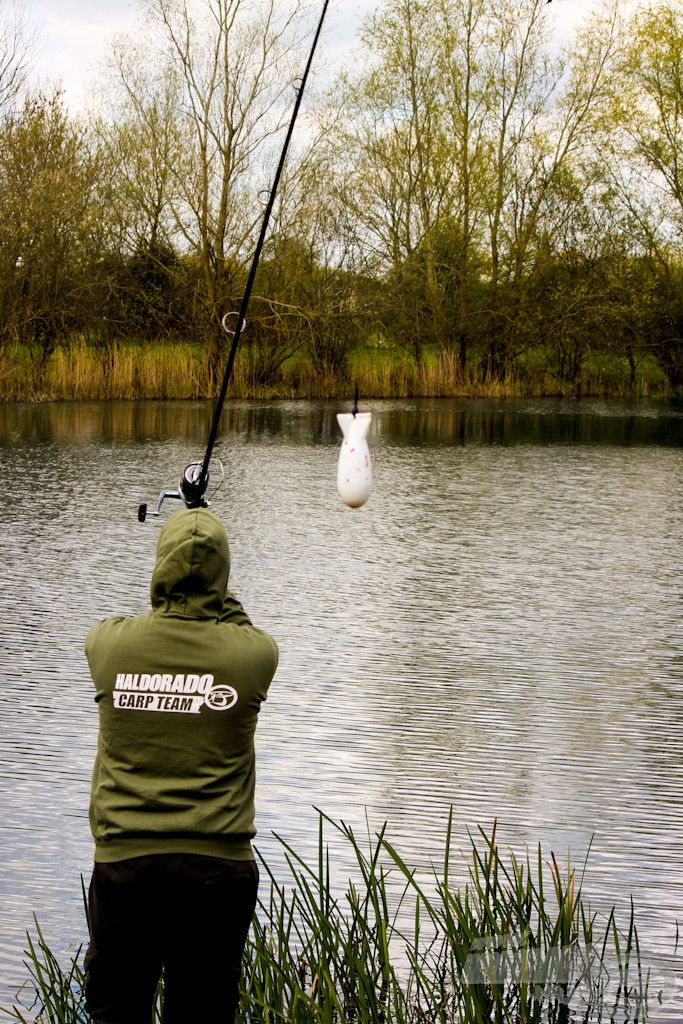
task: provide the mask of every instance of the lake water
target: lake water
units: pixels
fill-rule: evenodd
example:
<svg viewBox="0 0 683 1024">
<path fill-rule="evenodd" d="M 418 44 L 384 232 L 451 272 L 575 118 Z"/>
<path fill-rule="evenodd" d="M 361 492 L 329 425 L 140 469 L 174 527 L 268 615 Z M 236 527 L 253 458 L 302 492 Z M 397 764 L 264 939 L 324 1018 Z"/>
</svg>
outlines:
<svg viewBox="0 0 683 1024">
<path fill-rule="evenodd" d="M 212 504 L 227 526 L 232 554 L 231 584 L 256 623 L 273 633 L 281 649 L 281 663 L 257 732 L 259 849 L 277 866 L 282 860 L 272 831 L 281 833 L 305 856 L 317 846 L 316 807 L 361 829 L 388 821 L 388 834 L 407 860 L 422 873 L 440 856 L 449 808 L 453 807 L 457 846 L 467 847 L 467 827 L 498 825 L 499 844 L 520 850 L 528 843 L 580 861 L 594 836 L 584 889 L 592 901 L 626 919 L 633 894 L 645 957 L 660 958 L 662 997 L 650 1020 L 683 1020 L 683 986 L 668 958 L 683 911 L 683 611 L 681 602 L 683 413 L 665 406 L 620 403 L 389 401 L 375 403 L 371 440 L 375 469 L 375 494 L 361 511 L 349 511 L 335 496 L 336 459 L 341 438 L 330 403 L 231 403 L 216 452 L 225 462 L 226 482 Z M 23 976 L 20 951 L 35 909 L 49 941 L 59 950 L 84 939 L 79 876 L 89 874 L 92 853 L 86 812 L 98 721 L 81 644 L 96 618 L 145 610 L 159 524 L 137 524 L 136 505 L 175 483 L 184 464 L 201 455 L 212 409 L 204 403 L 114 403 L 0 407 L 1 550 L 0 641 L 3 669 L 0 697 L 0 1006 Z"/>
</svg>

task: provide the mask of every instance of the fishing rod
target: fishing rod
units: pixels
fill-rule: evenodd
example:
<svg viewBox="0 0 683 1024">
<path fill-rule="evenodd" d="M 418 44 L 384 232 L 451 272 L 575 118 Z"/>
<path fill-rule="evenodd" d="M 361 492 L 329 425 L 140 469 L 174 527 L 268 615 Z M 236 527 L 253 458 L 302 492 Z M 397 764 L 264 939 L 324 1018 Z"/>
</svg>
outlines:
<svg viewBox="0 0 683 1024">
<path fill-rule="evenodd" d="M 225 313 L 221 320 L 221 325 L 226 334 L 232 335 L 232 342 L 219 394 L 214 411 L 205 453 L 202 461 L 193 462 L 186 466 L 176 490 L 162 489 L 157 500 L 155 510 L 149 512 L 146 502 L 139 505 L 138 520 L 144 523 L 148 514 L 158 516 L 165 498 L 182 500 L 187 508 L 207 507 L 208 503 L 204 496 L 209 482 L 209 467 L 219 428 L 223 408 L 241 334 L 246 324 L 246 314 L 261 254 L 265 240 L 288 150 L 301 104 L 303 95 L 330 1 L 325 0 L 303 75 L 295 86 L 296 99 L 273 182 L 265 209 L 260 232 L 238 313 Z M 237 316 L 234 332 L 228 326 L 229 318 Z"/>
</svg>

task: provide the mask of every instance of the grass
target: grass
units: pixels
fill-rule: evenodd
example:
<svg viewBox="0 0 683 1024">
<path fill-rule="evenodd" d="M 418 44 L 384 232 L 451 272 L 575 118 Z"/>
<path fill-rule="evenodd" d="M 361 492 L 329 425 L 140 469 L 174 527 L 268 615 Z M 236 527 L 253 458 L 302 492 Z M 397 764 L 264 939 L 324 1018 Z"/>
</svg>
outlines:
<svg viewBox="0 0 683 1024">
<path fill-rule="evenodd" d="M 490 1021 L 524 1023 L 605 1020 L 647 1021 L 649 977 L 641 958 L 632 903 L 625 929 L 619 929 L 614 910 L 602 917 L 592 910 L 583 893 L 585 862 L 579 877 L 569 861 L 563 870 L 552 853 L 546 860 L 540 848 L 522 858 L 499 850 L 495 826 L 490 836 L 480 829 L 468 839 L 466 884 L 457 887 L 452 880 L 453 826 L 449 819 L 440 866 L 421 879 L 387 838 L 385 831 L 359 839 L 349 827 L 320 815 L 317 860 L 309 864 L 283 839 L 279 839 L 289 875 L 284 882 L 263 862 L 267 884 L 245 949 L 240 1024 L 482 1024 Z M 29 935 L 26 962 L 28 977 L 21 998 L 8 1013 L 14 1021 L 68 1024 L 84 1022 L 82 950 L 78 950 L 63 968 L 51 952 L 36 921 L 35 939 Z M 334 891 L 331 852 L 324 829 L 332 830 L 334 843 L 353 862 L 352 876 L 342 893 Z"/>
<path fill-rule="evenodd" d="M 336 371 L 315 368 L 300 352 L 285 362 L 271 379 L 263 383 L 257 367 L 244 350 L 238 353 L 229 393 L 236 398 L 348 398 L 357 383 L 364 398 L 453 397 L 488 397 L 493 398 L 589 395 L 622 396 L 631 395 L 627 360 L 597 352 L 586 358 L 580 382 L 576 385 L 554 378 L 546 368 L 549 356 L 545 350 L 530 350 L 517 373 L 508 372 L 503 378 L 488 378 L 482 365 L 474 362 L 463 371 L 452 352 L 426 350 L 419 363 L 406 350 L 375 347 L 359 348 L 350 354 L 344 369 Z M 44 358 L 29 347 L 0 348 L 0 401 L 167 399 L 214 398 L 216 390 L 205 349 L 188 341 L 140 344 L 121 340 L 104 347 L 91 346 L 77 336 Z M 636 396 L 667 394 L 666 379 L 650 357 L 639 364 Z"/>
</svg>

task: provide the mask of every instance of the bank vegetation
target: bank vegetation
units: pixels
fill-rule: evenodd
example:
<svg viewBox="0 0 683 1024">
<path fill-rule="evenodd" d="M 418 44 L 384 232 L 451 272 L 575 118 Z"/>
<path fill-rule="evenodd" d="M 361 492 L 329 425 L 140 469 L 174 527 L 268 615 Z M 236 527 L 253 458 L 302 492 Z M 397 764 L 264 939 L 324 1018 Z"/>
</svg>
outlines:
<svg viewBox="0 0 683 1024">
<path fill-rule="evenodd" d="M 385 0 L 362 27 L 353 61 L 327 91 L 310 89 L 257 278 L 232 392 L 236 396 L 348 396 L 357 382 L 363 395 L 677 394 L 683 386 L 683 10 L 676 0 L 632 6 L 609 0 L 570 39 L 559 39 L 547 0 Z M 88 116 L 72 114 L 60 92 L 29 88 L 30 48 L 25 25 L 7 15 L 0 29 L 0 399 L 60 398 L 199 397 L 215 395 L 228 343 L 220 319 L 238 307 L 277 154 L 310 38 L 311 12 L 303 3 L 268 0 L 145 0 L 140 32 L 114 40 Z"/>
<path fill-rule="evenodd" d="M 386 836 L 386 829 L 361 839 L 349 826 L 320 817 L 317 858 L 308 862 L 283 839 L 278 840 L 286 868 L 276 873 L 262 859 L 263 891 L 245 949 L 238 1024 L 489 1024 L 568 1024 L 572 1020 L 649 1021 L 675 996 L 677 959 L 675 950 L 666 964 L 649 963 L 641 951 L 633 906 L 620 926 L 615 908 L 601 914 L 591 907 L 583 889 L 586 862 L 578 873 L 569 860 L 561 867 L 553 853 L 546 858 L 539 847 L 521 858 L 498 847 L 495 824 L 490 835 L 479 828 L 463 852 L 467 880 L 458 887 L 451 875 L 455 854 L 453 821 L 449 820 L 440 864 L 420 873 L 408 865 Z M 7 1013 L 17 1024 L 85 1024 L 83 946 L 64 959 L 53 952 L 39 927 L 27 937 L 27 980 Z M 332 883 L 343 863 L 351 875 L 343 893 Z M 163 1017 L 163 978 L 153 1023 Z"/>
</svg>

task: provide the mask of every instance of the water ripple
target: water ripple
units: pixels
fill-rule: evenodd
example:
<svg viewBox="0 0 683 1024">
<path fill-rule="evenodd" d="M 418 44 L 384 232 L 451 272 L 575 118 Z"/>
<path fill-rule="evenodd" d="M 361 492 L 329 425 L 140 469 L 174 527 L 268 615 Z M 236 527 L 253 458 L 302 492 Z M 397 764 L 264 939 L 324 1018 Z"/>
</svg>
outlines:
<svg viewBox="0 0 683 1024">
<path fill-rule="evenodd" d="M 338 438 L 333 408 L 323 403 L 233 404 L 225 417 L 227 485 L 215 504 L 231 535 L 232 582 L 255 620 L 273 632 L 281 647 L 281 665 L 259 725 L 258 844 L 268 858 L 283 866 L 271 829 L 283 834 L 304 854 L 312 853 L 316 837 L 314 806 L 363 830 L 388 820 L 392 840 L 425 878 L 440 859 L 449 807 L 453 809 L 458 847 L 467 847 L 467 830 L 498 824 L 500 842 L 520 852 L 536 845 L 579 863 L 593 840 L 585 888 L 598 908 L 616 904 L 626 918 L 631 892 L 640 918 L 643 948 L 668 953 L 683 912 L 683 669 L 681 591 L 682 418 L 657 407 L 544 403 L 379 403 L 372 428 L 377 487 L 368 507 L 354 514 L 340 505 L 333 490 Z M 6 586 L 0 589 L 0 652 L 4 665 L 0 729 L 2 929 L 0 933 L 0 1005 L 22 975 L 20 949 L 34 909 L 60 948 L 84 938 L 78 876 L 91 868 L 86 806 L 98 723 L 82 647 L 89 625 L 102 616 L 145 609 L 157 528 L 135 523 L 135 505 L 175 479 L 180 466 L 201 451 L 208 410 L 201 402 L 0 408 L 0 455 L 4 480 L 20 479 L 28 504 L 0 493 Z"/>
</svg>

